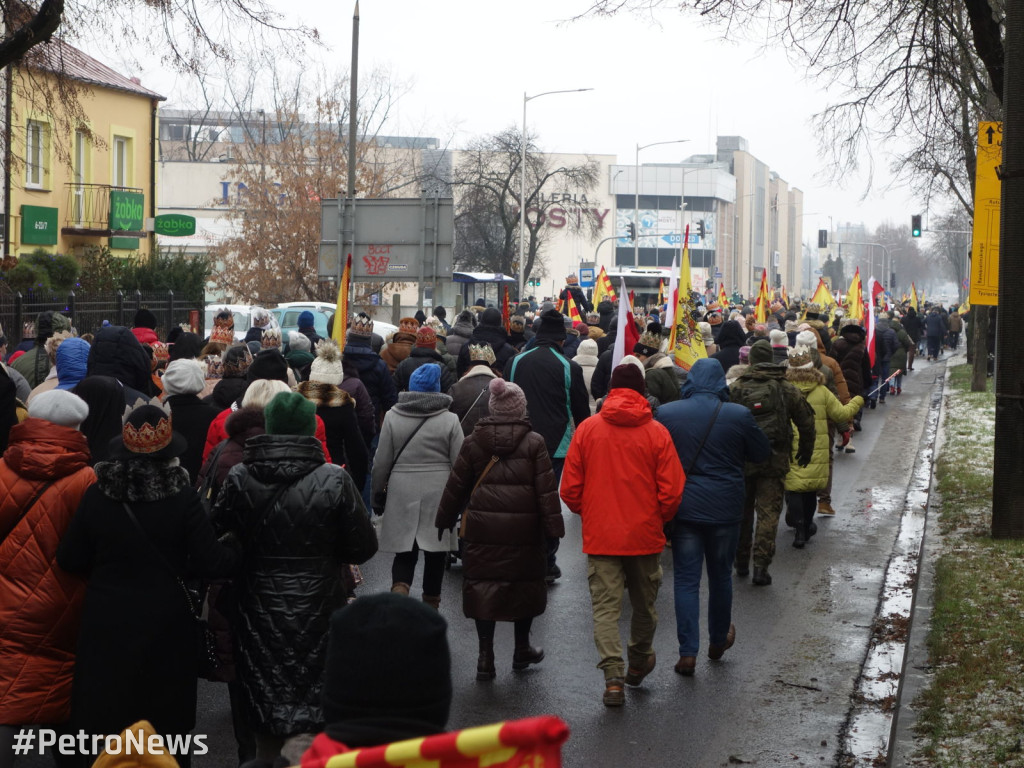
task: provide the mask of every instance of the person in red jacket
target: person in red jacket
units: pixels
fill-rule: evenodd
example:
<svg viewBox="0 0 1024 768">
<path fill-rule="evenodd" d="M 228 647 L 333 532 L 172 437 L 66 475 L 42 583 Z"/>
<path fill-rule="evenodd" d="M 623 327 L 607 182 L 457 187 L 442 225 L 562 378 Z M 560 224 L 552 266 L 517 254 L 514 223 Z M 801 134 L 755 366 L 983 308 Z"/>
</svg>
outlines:
<svg viewBox="0 0 1024 768">
<path fill-rule="evenodd" d="M 56 565 L 57 548 L 84 493 L 97 480 L 91 465 L 87 440 L 78 428 L 88 414 L 88 405 L 78 396 L 64 390 L 53 390 L 35 396 L 27 420 L 11 428 L 10 443 L 0 464 L 0 765 L 10 765 L 11 747 L 16 729 L 22 726 L 44 724 L 51 727 L 68 721 L 76 643 L 85 584 L 83 578 L 65 572 Z"/>
<path fill-rule="evenodd" d="M 662 527 L 675 516 L 683 493 L 685 476 L 668 430 L 655 420 L 645 395 L 644 375 L 638 366 L 628 363 L 617 366 L 611 375 L 610 392 L 598 414 L 583 422 L 574 433 L 566 458 L 560 494 L 567 507 L 582 518 L 583 552 L 588 555 L 588 568 L 594 618 L 594 637 L 605 678 L 604 705 L 621 706 L 625 702 L 624 684 L 636 686 L 655 668 L 655 656 L 652 645 L 657 623 L 655 603 L 662 579 L 660 556 L 667 542 Z M 632 612 L 627 671 L 622 655 L 622 644 L 618 626 L 623 594 L 628 589 Z"/>
</svg>

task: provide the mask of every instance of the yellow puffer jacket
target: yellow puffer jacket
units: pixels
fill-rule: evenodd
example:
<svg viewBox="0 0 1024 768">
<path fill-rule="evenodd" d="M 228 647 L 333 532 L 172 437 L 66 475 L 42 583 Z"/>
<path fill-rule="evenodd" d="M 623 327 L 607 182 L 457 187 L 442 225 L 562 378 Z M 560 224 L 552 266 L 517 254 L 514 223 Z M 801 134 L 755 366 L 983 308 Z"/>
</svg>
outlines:
<svg viewBox="0 0 1024 768">
<path fill-rule="evenodd" d="M 815 440 L 812 458 L 807 467 L 801 467 L 796 463 L 797 437 L 795 429 L 790 468 L 785 480 L 785 490 L 793 492 L 817 491 L 825 487 L 828 481 L 830 452 L 832 448 L 828 432 L 829 421 L 839 425 L 846 425 L 861 408 L 864 402 L 862 397 L 855 395 L 845 407 L 824 384 L 824 378 L 820 371 L 813 369 L 791 369 L 787 373 L 787 379 L 799 389 L 813 409 L 815 416 Z"/>
</svg>

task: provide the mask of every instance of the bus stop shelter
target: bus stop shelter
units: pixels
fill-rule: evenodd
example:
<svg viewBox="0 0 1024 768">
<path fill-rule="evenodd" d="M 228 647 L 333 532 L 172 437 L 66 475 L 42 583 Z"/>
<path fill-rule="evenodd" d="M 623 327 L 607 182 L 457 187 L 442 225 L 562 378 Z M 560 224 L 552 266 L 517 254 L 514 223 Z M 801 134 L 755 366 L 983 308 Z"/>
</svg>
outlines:
<svg viewBox="0 0 1024 768">
<path fill-rule="evenodd" d="M 487 306 L 501 307 L 504 293 L 504 287 L 509 286 L 511 296 L 517 292 L 517 278 L 500 273 L 470 272 L 453 272 L 452 281 L 460 286 L 460 292 L 463 298 L 464 306 L 469 306 L 475 303 L 478 299 L 482 298 Z"/>
</svg>

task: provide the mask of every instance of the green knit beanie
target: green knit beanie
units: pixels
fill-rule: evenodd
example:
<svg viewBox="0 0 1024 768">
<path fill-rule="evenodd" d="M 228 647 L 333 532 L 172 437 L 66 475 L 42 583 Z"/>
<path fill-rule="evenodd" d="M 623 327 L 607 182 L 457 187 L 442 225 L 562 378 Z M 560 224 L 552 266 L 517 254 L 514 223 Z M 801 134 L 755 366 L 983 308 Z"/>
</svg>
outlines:
<svg viewBox="0 0 1024 768">
<path fill-rule="evenodd" d="M 314 436 L 316 431 L 315 405 L 300 394 L 293 392 L 280 392 L 266 406 L 264 412 L 266 433 L 273 435 L 287 435 Z"/>
</svg>

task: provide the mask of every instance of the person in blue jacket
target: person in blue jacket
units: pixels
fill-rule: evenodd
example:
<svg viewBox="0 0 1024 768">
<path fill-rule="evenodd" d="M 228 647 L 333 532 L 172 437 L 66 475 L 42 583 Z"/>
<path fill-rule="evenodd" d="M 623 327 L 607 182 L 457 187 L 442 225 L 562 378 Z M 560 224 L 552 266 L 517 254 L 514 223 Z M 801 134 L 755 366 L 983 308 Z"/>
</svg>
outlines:
<svg viewBox="0 0 1024 768">
<path fill-rule="evenodd" d="M 729 391 L 720 361 L 706 358 L 694 363 L 682 388 L 682 399 L 660 406 L 656 417 L 670 432 L 686 476 L 683 496 L 673 524 L 672 541 L 675 608 L 680 657 L 674 669 L 681 675 L 693 675 L 700 643 L 699 601 L 702 566 L 706 565 L 709 581 L 708 626 L 708 658 L 718 660 L 735 641 L 735 628 L 731 621 L 732 595 L 732 565 L 737 548 L 745 494 L 744 465 L 766 462 L 771 456 L 771 444 L 746 406 L 729 402 Z"/>
</svg>

